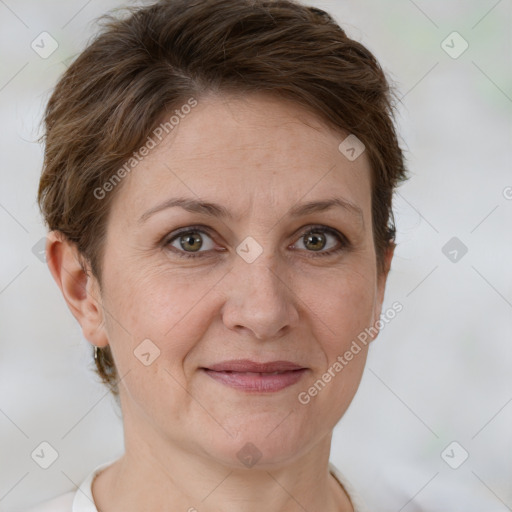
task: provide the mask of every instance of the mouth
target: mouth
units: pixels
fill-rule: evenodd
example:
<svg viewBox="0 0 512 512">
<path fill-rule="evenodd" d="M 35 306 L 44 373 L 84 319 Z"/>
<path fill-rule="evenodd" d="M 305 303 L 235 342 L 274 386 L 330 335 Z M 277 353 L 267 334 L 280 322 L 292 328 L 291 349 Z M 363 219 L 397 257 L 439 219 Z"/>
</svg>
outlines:
<svg viewBox="0 0 512 512">
<path fill-rule="evenodd" d="M 232 360 L 199 369 L 213 379 L 222 384 L 241 391 L 264 393 L 276 392 L 295 384 L 301 379 L 308 369 L 294 363 L 287 361 L 277 361 L 266 363 L 258 363 L 246 360 Z"/>
</svg>

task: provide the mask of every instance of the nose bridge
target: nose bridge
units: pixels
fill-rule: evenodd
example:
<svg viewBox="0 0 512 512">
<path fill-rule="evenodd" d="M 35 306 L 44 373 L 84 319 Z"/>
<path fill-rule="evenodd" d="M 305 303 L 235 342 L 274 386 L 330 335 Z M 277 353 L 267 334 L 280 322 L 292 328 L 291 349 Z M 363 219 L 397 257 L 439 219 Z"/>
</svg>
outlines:
<svg viewBox="0 0 512 512">
<path fill-rule="evenodd" d="M 248 295 L 243 298 L 247 301 L 252 301 L 256 303 L 262 301 L 259 305 L 262 309 L 274 307 L 274 310 L 290 300 L 288 296 L 289 291 L 283 284 L 284 278 L 279 274 L 280 268 L 277 262 L 275 254 L 268 252 L 260 254 L 253 262 L 249 263 L 241 258 L 237 263 L 237 274 L 239 278 L 238 285 L 242 295 Z"/>
<path fill-rule="evenodd" d="M 245 261 L 238 261 L 237 264 L 239 267 L 239 276 L 241 281 L 245 281 L 252 295 L 256 296 L 261 295 L 268 295 L 270 299 L 276 298 L 284 292 L 283 278 L 279 275 L 279 266 L 277 263 L 275 255 L 271 254 L 261 254 L 255 261 L 248 263 Z"/>
<path fill-rule="evenodd" d="M 234 270 L 231 274 L 232 284 L 224 309 L 224 322 L 230 328 L 247 328 L 259 339 L 268 338 L 278 335 L 285 327 L 295 325 L 298 317 L 290 284 L 286 283 L 285 275 L 280 275 L 280 269 L 275 254 L 264 251 L 253 260 L 245 259 L 243 255 L 236 259 Z"/>
<path fill-rule="evenodd" d="M 279 266 L 277 249 L 274 248 L 277 241 L 273 240 L 271 235 L 268 233 L 265 235 L 258 236 L 258 241 L 251 236 L 247 236 L 236 248 L 237 257 L 235 262 L 236 272 L 240 277 L 249 280 L 255 280 L 255 284 L 259 282 L 261 290 L 264 286 L 276 285 L 275 280 L 279 281 L 276 276 L 276 271 Z"/>
</svg>

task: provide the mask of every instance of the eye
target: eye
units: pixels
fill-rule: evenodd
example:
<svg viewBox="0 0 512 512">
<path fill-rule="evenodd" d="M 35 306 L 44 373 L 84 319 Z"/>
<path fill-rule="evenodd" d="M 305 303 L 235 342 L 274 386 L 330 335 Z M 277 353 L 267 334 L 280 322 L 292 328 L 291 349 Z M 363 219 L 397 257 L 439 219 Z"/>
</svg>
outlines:
<svg viewBox="0 0 512 512">
<path fill-rule="evenodd" d="M 290 246 L 295 249 L 300 249 L 312 254 L 308 256 L 327 256 L 350 248 L 350 243 L 343 235 L 336 230 L 325 226 L 314 226 L 303 232 L 297 243 L 299 247 Z M 203 226 L 190 226 L 170 235 L 168 239 L 163 242 L 164 247 L 172 247 L 171 251 L 179 256 L 191 258 L 204 256 L 208 256 L 208 253 L 215 249 L 215 245 L 211 237 Z M 221 253 L 224 249 L 217 249 Z M 300 247 L 301 243 L 304 248 Z"/>
<path fill-rule="evenodd" d="M 318 256 L 329 255 L 343 250 L 348 244 L 347 240 L 340 233 L 333 229 L 325 226 L 314 226 L 304 233 L 297 243 L 298 245 L 302 244 L 307 252 L 316 252 Z"/>
<path fill-rule="evenodd" d="M 213 240 L 211 238 L 204 230 L 192 227 L 190 227 L 177 233 L 174 233 L 171 238 L 166 241 L 163 245 L 174 247 L 179 256 L 188 257 L 195 257 L 199 255 L 198 253 L 208 252 L 214 248 Z"/>
</svg>

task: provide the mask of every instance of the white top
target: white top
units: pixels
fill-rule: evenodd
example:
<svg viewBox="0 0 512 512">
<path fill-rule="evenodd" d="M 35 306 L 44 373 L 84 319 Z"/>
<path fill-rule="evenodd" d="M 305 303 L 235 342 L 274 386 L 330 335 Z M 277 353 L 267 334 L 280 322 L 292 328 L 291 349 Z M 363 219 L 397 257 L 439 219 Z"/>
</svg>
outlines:
<svg viewBox="0 0 512 512">
<path fill-rule="evenodd" d="M 104 469 L 116 461 L 112 461 L 100 465 L 93 470 L 82 483 L 76 491 L 69 492 L 60 496 L 47 501 L 26 512 L 98 512 L 92 496 L 92 483 L 95 477 Z M 351 501 L 355 512 L 369 512 L 361 498 L 357 494 L 352 486 L 338 469 L 331 463 L 329 463 L 330 471 L 343 488 Z"/>
</svg>

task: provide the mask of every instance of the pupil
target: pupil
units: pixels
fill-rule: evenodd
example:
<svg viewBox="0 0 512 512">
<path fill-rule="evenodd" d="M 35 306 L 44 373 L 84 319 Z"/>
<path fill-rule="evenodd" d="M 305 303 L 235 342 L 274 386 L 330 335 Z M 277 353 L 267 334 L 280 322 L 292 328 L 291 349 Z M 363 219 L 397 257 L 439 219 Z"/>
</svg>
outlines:
<svg viewBox="0 0 512 512">
<path fill-rule="evenodd" d="M 320 250 L 324 247 L 325 243 L 325 238 L 323 234 L 320 234 L 320 236 L 316 235 L 308 235 L 307 237 L 306 246 L 311 242 L 314 246 L 309 248 L 311 248 L 315 251 Z M 320 247 L 314 247 L 315 245 L 319 243 L 320 241 Z"/>
<path fill-rule="evenodd" d="M 183 237 L 181 241 L 181 245 L 183 249 L 190 249 L 194 252 L 200 249 L 202 245 L 202 240 L 200 236 L 196 234 L 197 235 L 188 235 Z M 197 245 L 196 249 L 193 247 L 194 241 Z M 189 247 L 186 246 L 188 245 Z"/>
</svg>

